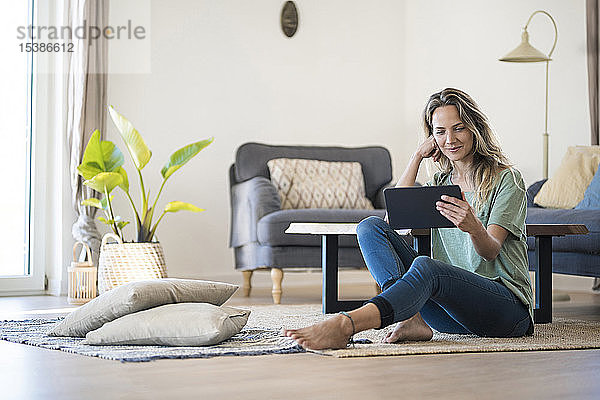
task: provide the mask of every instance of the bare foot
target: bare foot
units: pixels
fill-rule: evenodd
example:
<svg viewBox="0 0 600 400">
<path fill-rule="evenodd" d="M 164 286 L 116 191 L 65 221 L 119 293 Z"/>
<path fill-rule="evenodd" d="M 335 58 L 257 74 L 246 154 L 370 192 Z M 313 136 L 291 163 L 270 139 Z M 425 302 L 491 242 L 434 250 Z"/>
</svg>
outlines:
<svg viewBox="0 0 600 400">
<path fill-rule="evenodd" d="M 297 329 L 288 329 L 284 330 L 283 334 L 293 339 L 301 346 L 306 349 L 318 350 L 323 349 L 337 349 L 346 348 L 347 344 L 352 333 L 352 325 L 350 319 L 343 315 L 335 315 L 327 320 L 305 328 Z"/>
<path fill-rule="evenodd" d="M 420 313 L 417 313 L 416 315 L 407 320 L 399 322 L 393 331 L 388 334 L 383 341 L 387 343 L 393 343 L 401 341 L 430 341 L 433 335 L 433 331 L 421 317 Z"/>
</svg>

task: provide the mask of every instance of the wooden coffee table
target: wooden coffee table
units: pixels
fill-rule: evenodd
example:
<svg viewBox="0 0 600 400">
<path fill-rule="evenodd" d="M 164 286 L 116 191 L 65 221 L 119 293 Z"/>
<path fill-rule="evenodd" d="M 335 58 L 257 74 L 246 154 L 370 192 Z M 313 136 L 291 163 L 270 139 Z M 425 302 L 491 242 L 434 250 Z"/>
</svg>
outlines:
<svg viewBox="0 0 600 400">
<path fill-rule="evenodd" d="M 332 313 L 351 310 L 362 306 L 365 300 L 338 300 L 338 240 L 340 235 L 356 235 L 356 224 L 326 223 L 291 223 L 285 233 L 294 234 L 309 234 L 322 236 L 322 266 L 323 280 L 322 299 L 323 313 Z M 534 319 L 536 323 L 548 323 L 552 321 L 552 237 L 579 234 L 587 234 L 588 230 L 584 224 L 526 224 L 527 236 L 534 236 L 536 241 L 535 254 L 536 263 L 535 300 Z M 415 239 L 415 250 L 421 255 L 430 255 L 430 229 L 408 229 L 398 232 L 402 234 L 411 234 Z"/>
</svg>

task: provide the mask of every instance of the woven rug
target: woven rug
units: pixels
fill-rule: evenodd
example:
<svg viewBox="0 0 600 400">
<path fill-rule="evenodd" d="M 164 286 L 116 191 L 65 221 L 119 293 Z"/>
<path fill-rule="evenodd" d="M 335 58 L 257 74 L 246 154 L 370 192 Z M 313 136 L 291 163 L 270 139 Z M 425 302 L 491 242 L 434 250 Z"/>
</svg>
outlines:
<svg viewBox="0 0 600 400">
<path fill-rule="evenodd" d="M 561 318 L 554 318 L 551 324 L 535 324 L 534 335 L 520 338 L 487 338 L 470 335 L 447 334 L 434 331 L 434 335 L 431 341 L 423 342 L 406 342 L 394 344 L 382 343 L 383 338 L 393 329 L 393 325 L 380 330 L 369 330 L 355 335 L 355 339 L 369 339 L 372 344 L 356 344 L 354 348 L 334 350 L 310 351 L 319 354 L 343 358 L 352 357 L 385 356 L 456 353 L 487 352 L 529 351 L 550 350 L 568 350 L 600 348 L 600 321 L 585 321 Z M 266 306 L 259 310 L 253 311 L 261 326 L 272 326 L 294 328 L 306 326 L 321 321 L 330 317 L 321 315 L 321 305 L 295 305 L 291 306 Z"/>
<path fill-rule="evenodd" d="M 294 328 L 303 327 L 323 320 L 330 317 L 321 315 L 321 305 L 271 305 L 263 306 L 244 307 L 252 310 L 248 323 L 241 333 L 216 346 L 198 347 L 132 346 L 90 346 L 81 343 L 83 339 L 49 337 L 45 333 L 61 319 L 37 319 L 22 321 L 8 321 L 0 322 L 0 339 L 84 355 L 125 362 L 144 361 L 167 358 L 204 358 L 226 355 L 233 356 L 300 353 L 304 351 L 291 340 L 280 335 L 281 328 Z M 355 339 L 369 339 L 373 344 L 358 344 L 353 348 L 337 350 L 314 351 L 314 353 L 342 358 L 351 357 L 482 352 L 528 351 L 543 350 L 567 350 L 600 348 L 600 322 L 555 318 L 552 324 L 537 324 L 533 336 L 517 338 L 483 338 L 472 335 L 458 335 L 435 332 L 432 340 L 427 342 L 407 342 L 395 344 L 380 343 L 392 326 L 379 330 L 372 330 L 356 334 Z"/>
</svg>

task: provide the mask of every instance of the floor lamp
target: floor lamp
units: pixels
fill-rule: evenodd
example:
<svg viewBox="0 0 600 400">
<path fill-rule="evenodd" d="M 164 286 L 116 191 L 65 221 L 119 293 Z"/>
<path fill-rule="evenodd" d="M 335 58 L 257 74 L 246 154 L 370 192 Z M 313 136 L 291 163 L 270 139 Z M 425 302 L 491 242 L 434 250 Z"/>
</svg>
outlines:
<svg viewBox="0 0 600 400">
<path fill-rule="evenodd" d="M 548 83 L 549 63 L 552 59 L 551 56 L 556 46 L 558 33 L 556 23 L 552 16 L 546 11 L 539 10 L 532 13 L 523 29 L 521 37 L 521 44 L 498 61 L 507 62 L 518 62 L 523 63 L 542 62 L 546 63 L 545 101 L 545 127 L 543 135 L 543 178 L 548 179 L 548 140 L 549 136 L 548 129 Z M 547 56 L 529 44 L 529 36 L 527 28 L 532 19 L 537 14 L 544 14 L 550 19 L 554 27 L 555 36 L 553 45 Z"/>
</svg>

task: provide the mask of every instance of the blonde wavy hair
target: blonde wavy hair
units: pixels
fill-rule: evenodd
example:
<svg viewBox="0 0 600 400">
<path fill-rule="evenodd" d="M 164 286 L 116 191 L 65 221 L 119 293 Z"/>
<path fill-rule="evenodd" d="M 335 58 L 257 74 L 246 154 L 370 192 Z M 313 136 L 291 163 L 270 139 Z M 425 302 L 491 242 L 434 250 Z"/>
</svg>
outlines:
<svg viewBox="0 0 600 400">
<path fill-rule="evenodd" d="M 473 136 L 473 145 L 472 149 L 473 159 L 473 166 L 467 178 L 475 189 L 474 207 L 478 211 L 488 198 L 493 190 L 496 178 L 499 172 L 510 167 L 514 177 L 511 164 L 507 157 L 503 154 L 500 146 L 487 118 L 473 99 L 463 91 L 452 88 L 446 88 L 430 96 L 423 112 L 423 125 L 426 138 L 430 137 L 433 133 L 432 118 L 436 108 L 447 106 L 456 106 L 461 121 Z M 449 175 L 453 168 L 451 161 L 442 153 L 438 163 L 443 175 Z"/>
</svg>

